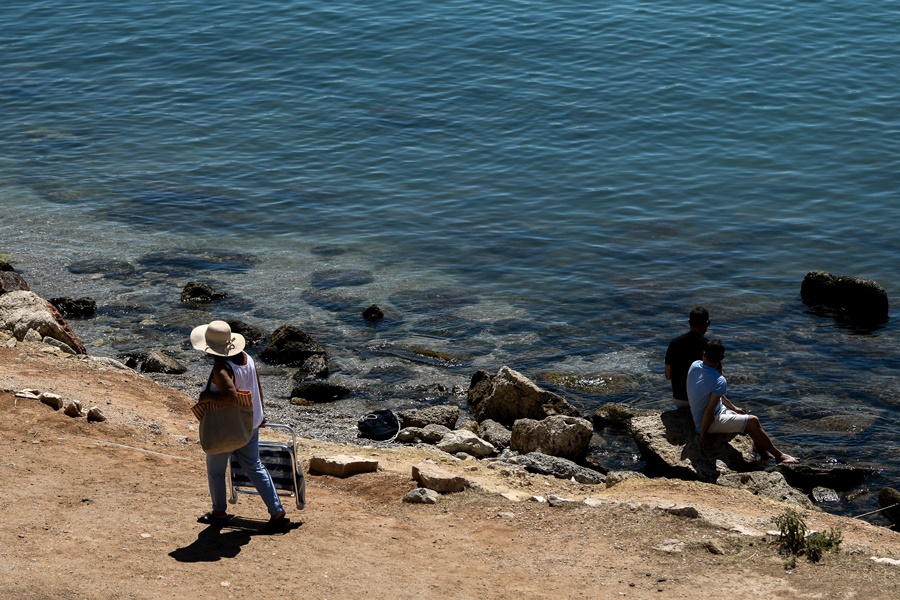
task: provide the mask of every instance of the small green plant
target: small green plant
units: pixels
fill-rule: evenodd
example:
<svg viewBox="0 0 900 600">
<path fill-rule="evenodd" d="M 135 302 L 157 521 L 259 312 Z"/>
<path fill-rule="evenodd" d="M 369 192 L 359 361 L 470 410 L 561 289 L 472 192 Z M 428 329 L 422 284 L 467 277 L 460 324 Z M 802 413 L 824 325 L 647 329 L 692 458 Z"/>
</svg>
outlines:
<svg viewBox="0 0 900 600">
<path fill-rule="evenodd" d="M 799 555 L 804 552 L 806 545 L 806 537 L 807 527 L 801 515 L 796 510 L 788 508 L 781 516 L 775 517 L 774 522 L 779 529 L 779 545 L 782 552 L 793 555 Z"/>
<path fill-rule="evenodd" d="M 808 529 L 800 513 L 793 509 L 788 509 L 781 515 L 774 518 L 774 522 L 779 529 L 779 537 L 778 542 L 780 550 L 789 557 L 785 562 L 785 569 L 793 569 L 796 565 L 796 557 L 805 554 L 810 561 L 819 563 L 825 552 L 831 550 L 838 552 L 842 541 L 841 532 L 832 528 L 827 532 L 818 532 L 807 535 Z"/>
<path fill-rule="evenodd" d="M 819 562 L 825 552 L 831 550 L 839 552 L 842 539 L 840 531 L 832 528 L 827 532 L 817 532 L 810 535 L 806 541 L 806 553 L 809 560 L 813 562 Z"/>
</svg>

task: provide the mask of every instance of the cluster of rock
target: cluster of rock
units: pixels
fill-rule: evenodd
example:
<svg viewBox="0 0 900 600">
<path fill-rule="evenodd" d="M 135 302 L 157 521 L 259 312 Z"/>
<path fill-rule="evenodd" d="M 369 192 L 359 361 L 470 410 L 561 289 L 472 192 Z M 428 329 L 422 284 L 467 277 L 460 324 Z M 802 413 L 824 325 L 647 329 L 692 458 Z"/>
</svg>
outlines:
<svg viewBox="0 0 900 600">
<path fill-rule="evenodd" d="M 607 470 L 597 465 L 588 465 L 586 459 L 593 434 L 592 423 L 580 416 L 580 412 L 561 396 L 542 389 L 521 374 L 507 367 L 503 367 L 495 374 L 480 370 L 475 373 L 467 393 L 468 403 L 475 420 L 467 422 L 457 428 L 460 411 L 456 406 L 443 406 L 397 411 L 401 427 L 396 442 L 432 444 L 438 449 L 461 458 L 489 459 L 495 468 L 514 468 L 587 484 L 604 484 Z"/>
<path fill-rule="evenodd" d="M 66 403 L 60 395 L 48 392 L 42 392 L 36 389 L 25 389 L 16 392 L 15 397 L 18 399 L 27 399 L 36 400 L 48 406 L 57 411 L 63 409 L 64 414 L 72 418 L 86 417 L 89 422 L 102 422 L 108 420 L 100 408 L 95 406 L 84 412 L 81 401 L 77 400 L 72 400 Z"/>
</svg>

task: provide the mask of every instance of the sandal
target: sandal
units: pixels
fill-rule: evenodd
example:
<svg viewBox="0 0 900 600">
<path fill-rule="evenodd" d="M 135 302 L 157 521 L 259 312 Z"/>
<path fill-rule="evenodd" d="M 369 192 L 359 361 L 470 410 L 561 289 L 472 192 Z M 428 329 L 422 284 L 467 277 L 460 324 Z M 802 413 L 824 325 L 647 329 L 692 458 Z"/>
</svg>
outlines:
<svg viewBox="0 0 900 600">
<path fill-rule="evenodd" d="M 196 519 L 198 523 L 217 526 L 223 526 L 233 519 L 233 515 L 229 515 L 227 514 L 223 516 L 216 515 L 212 512 L 207 512 Z"/>
<path fill-rule="evenodd" d="M 288 527 L 291 523 L 290 519 L 286 517 L 286 512 L 282 510 L 278 515 L 272 516 L 266 524 L 265 528 L 269 530 L 280 530 Z"/>
</svg>

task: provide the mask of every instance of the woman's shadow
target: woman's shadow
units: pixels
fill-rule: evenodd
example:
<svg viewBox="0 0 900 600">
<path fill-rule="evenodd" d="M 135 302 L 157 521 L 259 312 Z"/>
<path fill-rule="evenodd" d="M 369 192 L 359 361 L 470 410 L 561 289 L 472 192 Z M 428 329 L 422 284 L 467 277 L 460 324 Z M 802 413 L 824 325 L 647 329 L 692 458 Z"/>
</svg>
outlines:
<svg viewBox="0 0 900 600">
<path fill-rule="evenodd" d="M 214 562 L 226 558 L 235 558 L 241 551 L 242 546 L 250 542 L 251 538 L 256 535 L 283 535 L 301 526 L 302 522 L 289 522 L 276 528 L 268 528 L 268 522 L 236 517 L 224 525 L 210 525 L 200 532 L 197 539 L 189 545 L 172 551 L 168 555 L 180 562 L 190 563 L 195 562 Z"/>
</svg>

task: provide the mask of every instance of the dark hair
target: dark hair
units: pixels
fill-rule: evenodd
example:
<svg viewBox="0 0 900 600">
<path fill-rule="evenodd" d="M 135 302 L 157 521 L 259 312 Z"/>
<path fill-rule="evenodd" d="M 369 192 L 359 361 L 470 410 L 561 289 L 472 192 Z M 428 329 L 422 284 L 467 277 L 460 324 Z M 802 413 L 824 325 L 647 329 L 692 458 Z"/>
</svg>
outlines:
<svg viewBox="0 0 900 600">
<path fill-rule="evenodd" d="M 717 363 L 721 362 L 725 354 L 725 347 L 721 340 L 715 339 L 710 341 L 705 350 L 705 356 L 710 362 Z"/>
<path fill-rule="evenodd" d="M 702 306 L 696 306 L 691 312 L 689 318 L 689 323 L 692 325 L 701 326 L 706 324 L 709 320 L 709 313 L 707 309 Z"/>
</svg>

